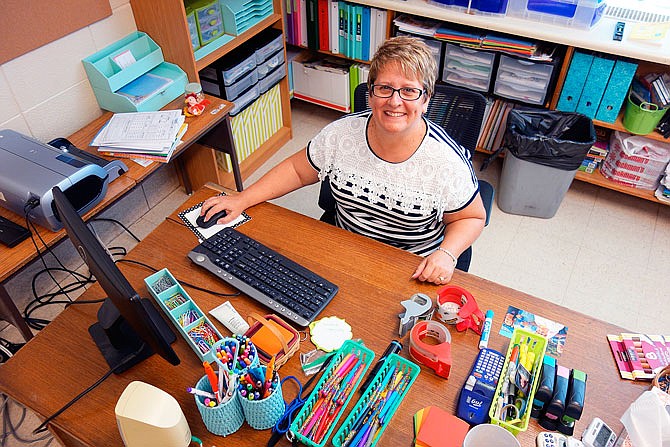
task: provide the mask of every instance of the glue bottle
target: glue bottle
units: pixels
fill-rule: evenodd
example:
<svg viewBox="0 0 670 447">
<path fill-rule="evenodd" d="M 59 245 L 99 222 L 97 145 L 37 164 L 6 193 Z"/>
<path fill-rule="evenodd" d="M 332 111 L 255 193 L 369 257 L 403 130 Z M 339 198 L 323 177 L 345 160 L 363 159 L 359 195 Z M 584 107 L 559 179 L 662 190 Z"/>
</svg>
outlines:
<svg viewBox="0 0 670 447">
<path fill-rule="evenodd" d="M 479 348 L 482 349 L 487 347 L 491 329 L 492 325 L 492 321 L 494 314 L 493 310 L 488 309 L 486 313 L 480 340 L 479 343 Z"/>
</svg>

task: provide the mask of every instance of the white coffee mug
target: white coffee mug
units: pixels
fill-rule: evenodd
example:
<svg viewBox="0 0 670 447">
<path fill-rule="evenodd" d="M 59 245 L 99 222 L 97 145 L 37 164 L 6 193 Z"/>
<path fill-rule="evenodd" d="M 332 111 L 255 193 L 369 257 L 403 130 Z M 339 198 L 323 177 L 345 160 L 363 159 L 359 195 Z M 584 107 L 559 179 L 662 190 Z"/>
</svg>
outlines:
<svg viewBox="0 0 670 447">
<path fill-rule="evenodd" d="M 475 426 L 469 430 L 462 444 L 463 447 L 520 447 L 520 444 L 514 435 L 504 428 L 500 426 L 492 424 L 481 424 Z"/>
</svg>

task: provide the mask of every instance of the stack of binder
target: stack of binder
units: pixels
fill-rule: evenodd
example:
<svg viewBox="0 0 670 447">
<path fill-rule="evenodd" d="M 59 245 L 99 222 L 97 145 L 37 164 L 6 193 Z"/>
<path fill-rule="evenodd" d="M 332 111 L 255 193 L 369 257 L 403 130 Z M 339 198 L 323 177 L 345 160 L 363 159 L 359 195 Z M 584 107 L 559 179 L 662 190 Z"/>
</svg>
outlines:
<svg viewBox="0 0 670 447">
<path fill-rule="evenodd" d="M 98 152 L 104 155 L 125 158 L 149 160 L 167 163 L 172 156 L 187 128 L 184 117 L 179 110 L 166 110 L 168 111 L 148 112 L 120 113 L 114 114 L 110 120 L 94 138 L 90 145 L 98 147 Z"/>
</svg>

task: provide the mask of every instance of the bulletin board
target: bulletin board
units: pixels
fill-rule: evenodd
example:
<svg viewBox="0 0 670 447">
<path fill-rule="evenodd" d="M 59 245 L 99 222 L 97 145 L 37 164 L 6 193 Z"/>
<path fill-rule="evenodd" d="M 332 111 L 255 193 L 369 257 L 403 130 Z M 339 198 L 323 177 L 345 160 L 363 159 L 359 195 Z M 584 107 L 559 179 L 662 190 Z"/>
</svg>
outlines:
<svg viewBox="0 0 670 447">
<path fill-rule="evenodd" d="M 0 16 L 0 30 L 2 30 L 2 45 L 0 45 L 0 64 L 4 63 L 98 21 L 111 15 L 111 8 L 108 0 L 2 0 L 2 12 Z"/>
</svg>

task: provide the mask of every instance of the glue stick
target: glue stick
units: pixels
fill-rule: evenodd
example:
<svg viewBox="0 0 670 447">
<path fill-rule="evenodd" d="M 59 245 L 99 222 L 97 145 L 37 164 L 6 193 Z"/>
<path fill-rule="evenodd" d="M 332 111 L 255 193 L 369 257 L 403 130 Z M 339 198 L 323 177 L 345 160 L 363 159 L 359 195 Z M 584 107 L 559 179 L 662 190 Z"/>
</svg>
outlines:
<svg viewBox="0 0 670 447">
<path fill-rule="evenodd" d="M 492 325 L 492 321 L 494 314 L 493 310 L 488 309 L 486 313 L 480 340 L 479 343 L 479 348 L 482 349 L 487 347 L 490 333 Z"/>
</svg>

